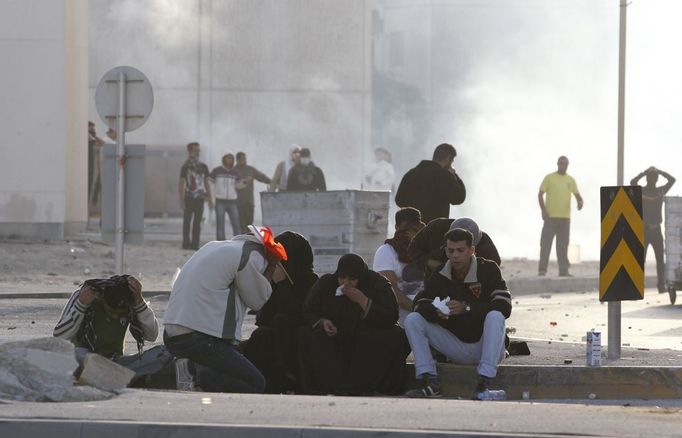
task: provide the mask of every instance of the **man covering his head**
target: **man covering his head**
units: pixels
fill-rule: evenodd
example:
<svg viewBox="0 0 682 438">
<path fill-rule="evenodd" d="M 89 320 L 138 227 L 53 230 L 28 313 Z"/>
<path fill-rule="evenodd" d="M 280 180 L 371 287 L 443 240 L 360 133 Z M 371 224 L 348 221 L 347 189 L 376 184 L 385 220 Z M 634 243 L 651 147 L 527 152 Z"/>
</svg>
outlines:
<svg viewBox="0 0 682 438">
<path fill-rule="evenodd" d="M 205 391 L 224 392 L 262 393 L 266 382 L 257 368 L 239 352 L 236 346 L 241 339 L 241 329 L 244 317 L 249 309 L 259 311 L 272 294 L 272 285 L 284 280 L 286 276 L 280 262 L 288 256 L 281 244 L 275 242 L 269 229 L 265 227 L 260 230 L 254 228 L 259 235 L 239 235 L 228 241 L 212 241 L 203 246 L 186 261 L 173 286 L 164 319 L 165 325 L 164 342 L 169 351 L 176 356 L 188 360 L 176 362 L 178 385 L 190 390 L 196 388 L 195 383 Z"/>
<path fill-rule="evenodd" d="M 134 381 L 141 377 L 141 367 L 149 364 L 149 358 L 141 353 L 145 341 L 155 341 L 158 335 L 158 322 L 152 310 L 142 298 L 142 285 L 135 277 L 128 275 L 116 275 L 105 279 L 90 279 L 85 281 L 82 286 L 71 295 L 53 331 L 53 336 L 69 340 L 75 345 L 76 359 L 81 367 L 87 354 L 96 353 L 138 372 Z M 137 343 L 138 354 L 131 356 L 124 356 L 124 339 L 128 329 Z M 170 356 L 161 354 L 166 362 L 170 360 Z M 156 355 L 162 353 L 155 350 Z M 160 364 L 159 369 L 164 365 Z"/>
</svg>

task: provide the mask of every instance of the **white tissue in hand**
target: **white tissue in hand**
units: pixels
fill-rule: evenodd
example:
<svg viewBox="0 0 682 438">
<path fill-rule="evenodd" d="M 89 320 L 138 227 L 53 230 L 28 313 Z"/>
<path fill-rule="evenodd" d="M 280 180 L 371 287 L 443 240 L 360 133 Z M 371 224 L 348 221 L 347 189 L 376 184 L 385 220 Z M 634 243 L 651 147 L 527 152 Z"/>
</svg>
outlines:
<svg viewBox="0 0 682 438">
<path fill-rule="evenodd" d="M 448 306 L 447 305 L 450 300 L 450 297 L 446 297 L 445 299 L 441 300 L 440 297 L 436 297 L 433 301 L 432 303 L 435 308 L 445 315 L 449 315 L 450 314 L 450 310 Z"/>
<path fill-rule="evenodd" d="M 342 286 L 339 286 L 336 290 L 335 296 L 342 296 L 343 294 Z"/>
</svg>

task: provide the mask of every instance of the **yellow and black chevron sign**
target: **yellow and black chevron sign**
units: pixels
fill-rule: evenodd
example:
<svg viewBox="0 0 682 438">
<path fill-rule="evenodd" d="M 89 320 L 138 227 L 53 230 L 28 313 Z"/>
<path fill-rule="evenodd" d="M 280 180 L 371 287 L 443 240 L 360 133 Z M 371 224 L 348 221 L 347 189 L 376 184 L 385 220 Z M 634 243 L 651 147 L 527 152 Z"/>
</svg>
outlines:
<svg viewBox="0 0 682 438">
<path fill-rule="evenodd" d="M 616 186 L 614 187 L 601 187 L 601 244 L 599 289 L 601 301 L 643 300 L 644 292 L 644 226 L 642 212 L 642 198 L 640 186 Z"/>
</svg>

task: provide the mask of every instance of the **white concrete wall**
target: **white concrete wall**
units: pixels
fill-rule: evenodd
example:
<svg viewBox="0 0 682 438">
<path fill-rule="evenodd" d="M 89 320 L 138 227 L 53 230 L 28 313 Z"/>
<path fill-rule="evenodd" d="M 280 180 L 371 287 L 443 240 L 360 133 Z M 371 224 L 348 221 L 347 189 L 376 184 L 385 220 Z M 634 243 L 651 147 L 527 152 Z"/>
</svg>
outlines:
<svg viewBox="0 0 682 438">
<path fill-rule="evenodd" d="M 106 71 L 117 65 L 131 65 L 145 72 L 154 87 L 155 107 L 147 124 L 126 137 L 129 143 L 184 146 L 187 142 L 198 140 L 202 143 L 202 156 L 210 167 L 219 165 L 220 157 L 227 151 L 245 151 L 250 164 L 269 175 L 285 156 L 289 144 L 297 143 L 312 150 L 313 160 L 325 171 L 330 189 L 359 188 L 362 174 L 362 157 L 371 150 L 368 144 L 369 124 L 369 0 L 263 0 L 256 2 L 245 0 L 153 0 L 142 2 L 131 0 L 91 0 L 90 5 L 90 118 L 97 122 L 98 132 L 103 132 L 104 126 L 94 110 L 94 91 L 99 80 Z"/>
<path fill-rule="evenodd" d="M 85 199 L 84 184 L 85 163 L 86 137 L 85 101 L 86 89 L 82 81 L 87 53 L 83 40 L 85 27 L 72 25 L 87 18 L 87 0 L 15 0 L 0 2 L 0 58 L 2 62 L 2 98 L 0 102 L 0 148 L 2 155 L 0 162 L 0 236 L 12 236 L 32 238 L 62 238 L 65 222 L 85 224 L 85 207 L 75 207 L 79 198 Z"/>
</svg>

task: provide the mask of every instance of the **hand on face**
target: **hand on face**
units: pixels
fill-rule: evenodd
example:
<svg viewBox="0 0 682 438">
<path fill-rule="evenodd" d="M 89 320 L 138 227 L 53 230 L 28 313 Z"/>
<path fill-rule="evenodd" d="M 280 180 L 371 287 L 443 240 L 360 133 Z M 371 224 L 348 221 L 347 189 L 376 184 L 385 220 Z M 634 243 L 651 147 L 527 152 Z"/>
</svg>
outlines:
<svg viewBox="0 0 682 438">
<path fill-rule="evenodd" d="M 464 302 L 455 300 L 450 300 L 447 304 L 451 314 L 457 315 L 461 314 L 465 312 L 465 306 Z"/>
<path fill-rule="evenodd" d="M 287 279 L 284 269 L 280 262 L 277 262 L 272 272 L 272 274 L 271 281 L 274 283 L 278 283 Z"/>
</svg>

